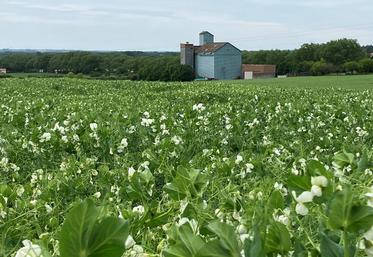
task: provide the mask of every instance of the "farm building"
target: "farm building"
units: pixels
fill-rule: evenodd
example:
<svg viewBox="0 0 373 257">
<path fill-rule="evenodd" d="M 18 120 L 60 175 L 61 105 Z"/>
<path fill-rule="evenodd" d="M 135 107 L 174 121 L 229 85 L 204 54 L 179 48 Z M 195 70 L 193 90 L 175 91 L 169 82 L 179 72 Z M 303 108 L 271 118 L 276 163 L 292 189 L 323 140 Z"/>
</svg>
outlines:
<svg viewBox="0 0 373 257">
<path fill-rule="evenodd" d="M 7 73 L 7 69 L 5 68 L 0 68 L 0 74 L 6 74 Z"/>
<path fill-rule="evenodd" d="M 210 33 L 206 31 L 199 33 L 200 40 L 199 47 L 189 43 L 181 44 L 181 64 L 189 65 L 193 67 L 197 77 L 212 79 L 227 80 L 240 78 L 241 76 L 242 55 L 240 50 L 228 42 L 214 42 L 214 36 Z"/>
<path fill-rule="evenodd" d="M 272 65 L 254 64 L 243 64 L 242 67 L 242 77 L 245 79 L 265 78 L 272 78 L 276 76 L 276 65 Z"/>
<path fill-rule="evenodd" d="M 373 59 L 373 53 L 371 53 L 369 54 L 371 59 Z"/>
</svg>

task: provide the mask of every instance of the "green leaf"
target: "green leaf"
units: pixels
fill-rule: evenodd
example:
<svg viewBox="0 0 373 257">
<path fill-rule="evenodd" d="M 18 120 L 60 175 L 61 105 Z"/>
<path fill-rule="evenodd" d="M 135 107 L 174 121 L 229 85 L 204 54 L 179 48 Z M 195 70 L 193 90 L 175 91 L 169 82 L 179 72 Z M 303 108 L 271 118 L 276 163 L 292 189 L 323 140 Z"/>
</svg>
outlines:
<svg viewBox="0 0 373 257">
<path fill-rule="evenodd" d="M 329 238 L 325 233 L 321 233 L 321 240 L 320 245 L 321 257 L 343 257 L 344 254 L 343 249 L 341 246 Z"/>
<path fill-rule="evenodd" d="M 310 160 L 307 165 L 307 171 L 310 176 L 320 176 L 320 175 L 324 176 L 328 178 L 331 178 L 333 175 L 329 172 L 326 169 L 322 163 L 316 160 Z"/>
<path fill-rule="evenodd" d="M 155 227 L 168 223 L 168 218 L 169 220 L 170 213 L 172 210 L 171 208 L 169 211 L 161 213 L 159 213 L 152 217 L 147 219 L 145 222 L 146 226 L 151 228 L 154 227 Z"/>
<path fill-rule="evenodd" d="M 217 221 L 213 221 L 208 225 L 208 229 L 218 236 L 220 240 L 221 246 L 228 250 L 229 254 L 225 256 L 239 257 L 240 253 L 237 238 L 236 240 L 236 235 L 233 227 L 225 223 L 224 223 Z"/>
<path fill-rule="evenodd" d="M 371 167 L 373 167 L 373 163 L 372 162 L 369 158 L 367 153 L 365 152 L 364 152 L 361 157 L 361 158 L 358 162 L 358 166 L 357 170 L 360 172 L 364 172 L 367 169 Z"/>
<path fill-rule="evenodd" d="M 287 184 L 289 187 L 290 188 L 299 192 L 308 191 L 311 187 L 311 178 L 308 176 L 301 176 L 291 175 L 288 177 Z"/>
<path fill-rule="evenodd" d="M 373 208 L 369 206 L 353 206 L 351 210 L 351 214 L 348 223 L 347 230 L 350 232 L 358 233 L 359 232 L 365 232 L 370 229 L 373 225 Z"/>
<path fill-rule="evenodd" d="M 298 240 L 296 240 L 294 246 L 294 252 L 292 256 L 293 257 L 308 257 L 308 252 L 304 245 Z"/>
<path fill-rule="evenodd" d="M 199 251 L 197 256 L 200 257 L 228 257 L 232 256 L 229 250 L 222 246 L 221 241 L 217 239 L 214 240 L 210 241 L 204 245 L 204 247 Z"/>
<path fill-rule="evenodd" d="M 279 209 L 283 209 L 284 207 L 284 202 L 283 195 L 278 190 L 274 190 L 276 191 L 273 191 L 269 199 L 268 204 L 268 209 L 270 213 L 274 211 L 272 210 Z"/>
<path fill-rule="evenodd" d="M 334 156 L 335 163 L 336 162 L 339 166 L 343 167 L 350 164 L 353 164 L 354 160 L 354 155 L 351 153 L 347 153 L 344 149 L 342 153 L 339 153 Z"/>
<path fill-rule="evenodd" d="M 264 257 L 266 256 L 264 246 L 260 233 L 258 229 L 256 229 L 254 235 L 253 241 L 248 240 L 248 238 L 245 242 L 244 247 L 245 257 Z"/>
<path fill-rule="evenodd" d="M 268 253 L 274 252 L 275 253 L 285 253 L 291 250 L 292 245 L 289 231 L 288 230 L 284 224 L 278 222 L 274 222 L 274 223 L 270 225 L 267 235 L 265 245 L 266 243 L 266 248 Z"/>
<path fill-rule="evenodd" d="M 337 229 L 344 230 L 348 226 L 351 213 L 352 204 L 353 198 L 352 191 L 350 186 L 345 186 L 344 190 L 342 191 L 337 192 L 331 200 L 329 204 L 327 213 L 328 219 L 329 217 L 328 222 L 331 228 L 333 229 Z"/>
<path fill-rule="evenodd" d="M 112 217 L 108 217 L 101 219 L 99 217 L 99 212 L 92 200 L 87 200 L 72 208 L 66 217 L 59 236 L 61 257 L 98 257 L 102 256 L 109 257 L 121 257 L 125 249 L 124 243 L 128 236 L 129 227 L 128 223 L 121 219 Z"/>
<path fill-rule="evenodd" d="M 100 222 L 95 224 L 95 226 L 89 239 L 89 257 L 98 257 L 105 256 L 109 257 L 122 256 L 125 249 L 124 246 L 125 240 L 127 239 L 129 232 L 129 227 L 128 223 L 122 219 L 117 218 L 113 217 L 107 217 Z"/>
<path fill-rule="evenodd" d="M 177 170 L 176 174 L 172 182 L 168 184 L 164 187 L 164 191 L 174 200 L 179 200 L 183 199 L 188 196 L 193 197 L 200 196 L 207 184 L 207 180 L 206 176 L 202 174 L 199 170 L 193 169 L 189 169 L 179 166 Z"/>
<path fill-rule="evenodd" d="M 353 196 L 352 191 L 350 186 L 346 186 L 344 190 L 336 193 L 329 204 L 328 209 L 329 226 L 334 229 L 346 230 L 355 233 L 364 232 L 368 230 L 372 227 L 373 223 L 373 208 L 368 206 L 364 206 L 358 205 L 353 204 Z"/>
<path fill-rule="evenodd" d="M 163 251 L 163 255 L 166 257 L 196 257 L 198 252 L 205 244 L 201 237 L 194 234 L 189 224 L 187 223 L 178 228 L 176 241 L 177 243 L 176 244 L 171 246 Z"/>
</svg>

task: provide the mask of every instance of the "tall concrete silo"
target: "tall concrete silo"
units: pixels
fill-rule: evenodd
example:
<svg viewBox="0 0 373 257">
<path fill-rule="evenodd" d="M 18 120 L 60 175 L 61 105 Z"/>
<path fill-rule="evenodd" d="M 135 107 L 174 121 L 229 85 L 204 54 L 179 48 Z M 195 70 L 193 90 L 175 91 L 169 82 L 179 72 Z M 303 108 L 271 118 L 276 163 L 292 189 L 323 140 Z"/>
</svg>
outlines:
<svg viewBox="0 0 373 257">
<path fill-rule="evenodd" d="M 180 55 L 181 60 L 181 64 L 188 65 L 190 65 L 193 69 L 194 67 L 194 45 L 187 42 L 187 43 L 183 44 L 185 43 L 180 44 L 181 52 L 181 57 Z"/>
<path fill-rule="evenodd" d="M 208 32 L 208 31 L 204 31 L 199 34 L 200 40 L 200 46 L 202 46 L 206 44 L 213 43 L 214 43 L 214 35 Z"/>
</svg>

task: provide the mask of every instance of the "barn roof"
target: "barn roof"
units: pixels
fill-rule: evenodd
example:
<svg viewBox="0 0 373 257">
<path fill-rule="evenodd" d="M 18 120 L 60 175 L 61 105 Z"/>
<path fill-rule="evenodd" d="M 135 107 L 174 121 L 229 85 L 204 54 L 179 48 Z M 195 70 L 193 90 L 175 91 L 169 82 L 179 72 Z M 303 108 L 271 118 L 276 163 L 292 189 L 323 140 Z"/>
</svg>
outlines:
<svg viewBox="0 0 373 257">
<path fill-rule="evenodd" d="M 209 54 L 214 53 L 226 45 L 228 44 L 232 45 L 230 43 L 226 42 L 215 42 L 213 43 L 208 43 L 204 45 L 200 46 L 195 46 L 195 48 L 194 49 L 196 54 Z M 240 51 L 239 49 L 236 50 Z M 233 44 L 232 46 L 234 47 Z"/>
</svg>

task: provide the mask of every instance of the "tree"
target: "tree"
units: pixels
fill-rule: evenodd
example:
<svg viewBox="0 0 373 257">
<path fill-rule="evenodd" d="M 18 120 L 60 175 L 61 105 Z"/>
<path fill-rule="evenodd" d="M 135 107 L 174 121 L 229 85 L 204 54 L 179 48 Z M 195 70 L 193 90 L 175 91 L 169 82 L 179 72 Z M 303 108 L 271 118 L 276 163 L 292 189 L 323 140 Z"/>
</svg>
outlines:
<svg viewBox="0 0 373 257">
<path fill-rule="evenodd" d="M 329 74 L 330 73 L 334 72 L 334 68 L 332 64 L 327 63 L 323 60 L 320 61 L 316 62 L 313 63 L 313 64 L 310 71 L 311 71 L 312 75 L 316 75 L 316 76 Z"/>
<path fill-rule="evenodd" d="M 354 73 L 355 73 L 361 70 L 361 66 L 359 62 L 355 61 L 350 61 L 352 62 L 347 62 L 344 64 L 344 68 L 345 72 Z"/>
<path fill-rule="evenodd" d="M 373 60 L 371 59 L 364 59 L 359 62 L 361 70 L 360 71 L 364 73 L 369 73 L 373 72 Z"/>
<path fill-rule="evenodd" d="M 347 62 L 352 61 L 357 61 L 361 59 L 366 55 L 364 51 L 357 41 L 358 40 L 346 39 L 341 39 L 339 40 L 331 41 L 327 43 L 323 46 L 322 55 L 321 57 L 327 62 L 331 63 L 335 65 L 342 65 Z"/>
</svg>

